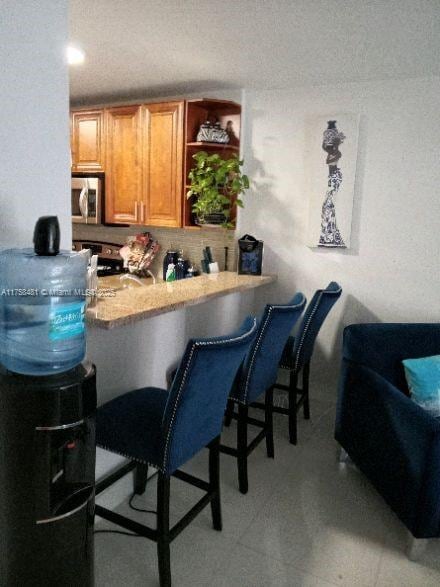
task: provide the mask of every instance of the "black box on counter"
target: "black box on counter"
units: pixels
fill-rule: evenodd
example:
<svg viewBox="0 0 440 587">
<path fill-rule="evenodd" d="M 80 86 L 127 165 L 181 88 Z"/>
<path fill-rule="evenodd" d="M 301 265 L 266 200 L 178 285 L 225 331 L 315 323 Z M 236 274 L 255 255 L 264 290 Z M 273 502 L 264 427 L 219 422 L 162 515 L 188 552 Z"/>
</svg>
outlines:
<svg viewBox="0 0 440 587">
<path fill-rule="evenodd" d="M 238 240 L 239 249 L 238 264 L 238 274 L 255 275 L 261 275 L 262 273 L 264 242 L 256 239 L 257 238 L 247 234 Z"/>
</svg>

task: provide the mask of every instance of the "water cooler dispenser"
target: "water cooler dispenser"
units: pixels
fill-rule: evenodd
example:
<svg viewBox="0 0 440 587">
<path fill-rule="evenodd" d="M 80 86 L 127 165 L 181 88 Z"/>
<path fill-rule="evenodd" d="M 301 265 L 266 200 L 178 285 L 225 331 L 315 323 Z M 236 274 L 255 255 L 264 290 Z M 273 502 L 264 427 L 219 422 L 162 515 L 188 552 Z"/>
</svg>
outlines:
<svg viewBox="0 0 440 587">
<path fill-rule="evenodd" d="M 2 480 L 0 487 L 1 585 L 9 587 L 41 586 L 76 587 L 93 585 L 93 530 L 95 455 L 94 414 L 96 406 L 95 372 L 92 365 L 82 364 L 67 372 L 59 375 L 32 377 L 4 371 L 0 374 L 0 445 Z"/>
<path fill-rule="evenodd" d="M 94 512 L 96 376 L 94 365 L 85 362 L 84 299 L 80 290 L 86 286 L 87 259 L 73 256 L 70 252 L 58 253 L 59 231 L 55 219 L 44 219 L 36 227 L 35 250 L 11 250 L 0 253 L 0 347 L 0 529 L 0 585 L 6 587 L 91 587 L 94 583 L 93 520 Z M 65 295 L 40 294 L 24 296 L 18 292 L 33 285 L 34 290 L 55 284 L 64 290 Z M 14 292 L 18 295 L 5 294 L 5 289 Z M 9 287 L 11 282 L 24 287 Z"/>
</svg>

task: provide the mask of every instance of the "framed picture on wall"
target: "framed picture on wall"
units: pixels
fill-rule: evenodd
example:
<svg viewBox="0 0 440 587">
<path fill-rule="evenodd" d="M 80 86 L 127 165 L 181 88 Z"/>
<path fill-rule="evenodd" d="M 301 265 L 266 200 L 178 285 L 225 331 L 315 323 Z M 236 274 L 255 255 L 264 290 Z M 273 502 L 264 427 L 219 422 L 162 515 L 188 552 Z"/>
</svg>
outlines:
<svg viewBox="0 0 440 587">
<path fill-rule="evenodd" d="M 316 117 L 308 122 L 306 140 L 309 159 L 309 173 L 310 177 L 309 186 L 309 217 L 307 243 L 309 247 L 324 248 L 350 248 L 352 212 L 354 193 L 358 144 L 359 120 L 359 115 L 351 114 L 335 114 Z"/>
</svg>

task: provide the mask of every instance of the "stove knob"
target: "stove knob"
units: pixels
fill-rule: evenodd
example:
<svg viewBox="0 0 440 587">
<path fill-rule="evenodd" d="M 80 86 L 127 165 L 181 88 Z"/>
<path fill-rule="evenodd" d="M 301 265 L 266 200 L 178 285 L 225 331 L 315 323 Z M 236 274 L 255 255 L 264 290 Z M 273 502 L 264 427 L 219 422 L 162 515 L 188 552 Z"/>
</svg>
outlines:
<svg viewBox="0 0 440 587">
<path fill-rule="evenodd" d="M 113 251 L 111 250 L 113 249 L 108 248 L 104 250 L 104 253 L 107 254 L 111 255 Z"/>
</svg>

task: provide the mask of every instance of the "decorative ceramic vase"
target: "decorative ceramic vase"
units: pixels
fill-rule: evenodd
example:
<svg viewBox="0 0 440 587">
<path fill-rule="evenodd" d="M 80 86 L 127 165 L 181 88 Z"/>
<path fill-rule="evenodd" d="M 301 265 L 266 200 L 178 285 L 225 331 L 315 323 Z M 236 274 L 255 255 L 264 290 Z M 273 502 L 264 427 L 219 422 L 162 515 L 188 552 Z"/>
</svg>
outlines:
<svg viewBox="0 0 440 587">
<path fill-rule="evenodd" d="M 214 124 L 209 121 L 207 121 L 201 125 L 199 131 L 197 135 L 197 142 L 209 142 L 213 143 L 226 144 L 230 141 L 230 137 L 227 131 L 221 128 L 219 121 Z"/>
</svg>

